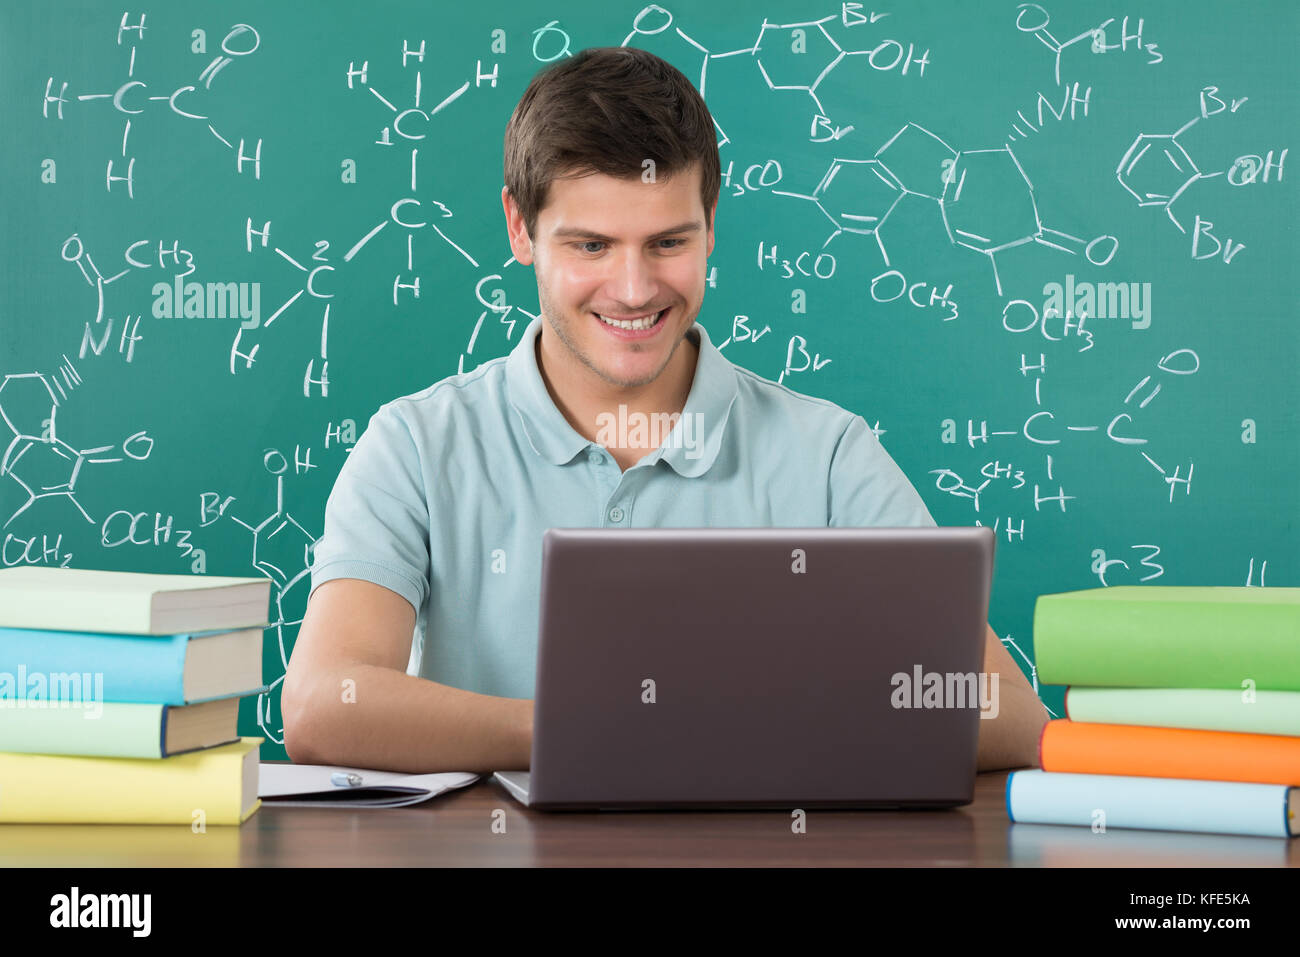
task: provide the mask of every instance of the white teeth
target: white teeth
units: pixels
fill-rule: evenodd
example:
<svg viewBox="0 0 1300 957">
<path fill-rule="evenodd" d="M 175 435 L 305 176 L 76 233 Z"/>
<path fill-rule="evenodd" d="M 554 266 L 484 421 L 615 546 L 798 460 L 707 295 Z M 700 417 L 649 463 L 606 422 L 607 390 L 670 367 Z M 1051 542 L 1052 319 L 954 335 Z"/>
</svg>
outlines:
<svg viewBox="0 0 1300 957">
<path fill-rule="evenodd" d="M 612 319 L 603 315 L 597 314 L 600 319 L 607 324 L 626 331 L 637 331 L 647 329 L 654 325 L 661 315 L 662 312 L 634 320 L 622 320 Z"/>
</svg>

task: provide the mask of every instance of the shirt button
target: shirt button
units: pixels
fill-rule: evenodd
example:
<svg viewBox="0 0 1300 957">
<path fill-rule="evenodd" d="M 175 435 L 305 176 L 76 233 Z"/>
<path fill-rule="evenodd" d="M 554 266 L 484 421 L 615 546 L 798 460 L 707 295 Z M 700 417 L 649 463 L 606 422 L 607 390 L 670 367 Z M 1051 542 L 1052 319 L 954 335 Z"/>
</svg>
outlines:
<svg viewBox="0 0 1300 957">
<path fill-rule="evenodd" d="M 593 464 L 600 464 L 603 460 L 603 453 L 597 450 L 593 449 L 589 453 L 589 462 Z"/>
<path fill-rule="evenodd" d="M 622 521 L 624 517 L 624 512 L 621 507 L 615 506 L 609 510 L 608 517 L 611 522 L 618 523 Z"/>
</svg>

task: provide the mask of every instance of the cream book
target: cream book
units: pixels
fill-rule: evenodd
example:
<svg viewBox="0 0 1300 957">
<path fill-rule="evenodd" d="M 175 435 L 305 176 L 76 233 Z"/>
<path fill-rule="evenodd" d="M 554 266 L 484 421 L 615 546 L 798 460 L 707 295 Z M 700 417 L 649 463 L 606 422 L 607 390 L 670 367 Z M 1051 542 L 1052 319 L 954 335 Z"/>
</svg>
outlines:
<svg viewBox="0 0 1300 957">
<path fill-rule="evenodd" d="M 65 702 L 0 700 L 0 752 L 157 759 L 238 741 L 237 725 L 240 697 L 228 697 L 189 705 L 108 701 L 74 702 L 71 708 Z"/>
<path fill-rule="evenodd" d="M 229 744 L 157 759 L 0 753 L 0 823 L 177 824 L 192 826 L 239 825 L 258 809 L 258 760 L 261 737 L 245 737 Z"/>
<path fill-rule="evenodd" d="M 0 627 L 147 635 L 167 635 L 184 632 L 263 627 L 269 622 L 270 579 L 169 574 L 153 574 L 28 566 L 0 569 Z"/>
</svg>

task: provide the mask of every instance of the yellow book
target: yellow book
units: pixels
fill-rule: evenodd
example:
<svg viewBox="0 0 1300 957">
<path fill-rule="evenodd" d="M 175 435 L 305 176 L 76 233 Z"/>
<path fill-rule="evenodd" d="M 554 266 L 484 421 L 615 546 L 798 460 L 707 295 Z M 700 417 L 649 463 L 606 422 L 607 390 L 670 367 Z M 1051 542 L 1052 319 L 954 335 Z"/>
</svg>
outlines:
<svg viewBox="0 0 1300 957">
<path fill-rule="evenodd" d="M 260 737 L 245 737 L 225 745 L 157 759 L 32 754 L 0 752 L 0 823 L 87 823 L 239 825 L 259 808 L 258 777 Z"/>
</svg>

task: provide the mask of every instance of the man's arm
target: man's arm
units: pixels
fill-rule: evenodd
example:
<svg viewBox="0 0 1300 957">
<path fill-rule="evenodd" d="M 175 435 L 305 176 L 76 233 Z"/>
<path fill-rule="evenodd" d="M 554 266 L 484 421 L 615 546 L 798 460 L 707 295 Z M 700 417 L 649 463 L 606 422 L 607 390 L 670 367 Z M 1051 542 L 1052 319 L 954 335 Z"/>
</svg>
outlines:
<svg viewBox="0 0 1300 957">
<path fill-rule="evenodd" d="M 340 578 L 323 583 L 312 593 L 281 689 L 286 751 L 294 762 L 370 768 L 415 773 L 528 769 L 530 762 L 533 715 L 533 701 L 477 694 L 406 674 L 416 614 L 409 601 L 385 587 L 357 579 Z"/>
<path fill-rule="evenodd" d="M 1049 719 L 1048 712 L 990 625 L 987 626 L 984 671 L 988 674 L 998 674 L 997 695 L 997 715 L 993 718 L 979 718 L 977 771 L 982 772 L 1009 768 L 1038 766 L 1038 744 L 1042 729 Z"/>
</svg>

